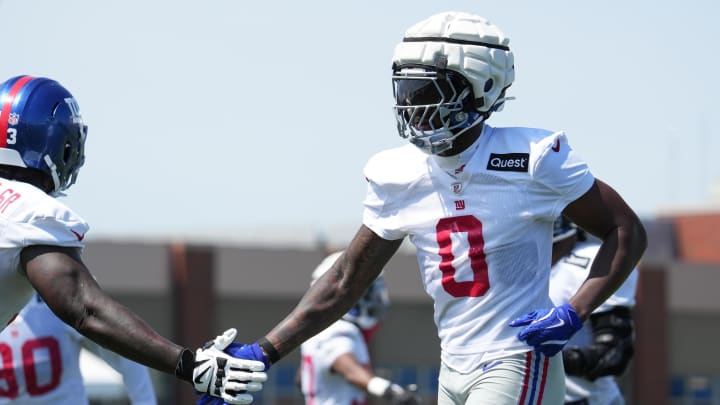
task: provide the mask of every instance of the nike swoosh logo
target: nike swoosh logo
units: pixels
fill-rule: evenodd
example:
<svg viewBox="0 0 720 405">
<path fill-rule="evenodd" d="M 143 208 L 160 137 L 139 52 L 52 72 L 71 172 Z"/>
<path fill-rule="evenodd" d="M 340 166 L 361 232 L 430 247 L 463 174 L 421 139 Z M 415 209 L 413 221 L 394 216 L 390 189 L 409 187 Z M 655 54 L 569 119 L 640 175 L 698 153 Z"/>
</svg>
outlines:
<svg viewBox="0 0 720 405">
<path fill-rule="evenodd" d="M 208 366 L 208 367 L 204 369 L 201 373 L 194 378 L 194 383 L 198 384 L 202 381 L 202 377 L 213 367 Z M 206 359 L 201 361 L 196 361 L 194 364 L 194 369 L 210 360 Z"/>
<path fill-rule="evenodd" d="M 71 232 L 77 237 L 78 241 L 82 241 L 84 239 L 84 235 L 77 232 L 71 229 L 70 232 Z"/>
<path fill-rule="evenodd" d="M 547 340 L 549 341 L 542 342 L 541 345 L 564 345 L 569 341 L 567 340 Z"/>
<path fill-rule="evenodd" d="M 543 316 L 535 320 L 535 322 L 538 322 L 543 321 L 549 318 L 554 314 L 555 310 L 554 308 L 547 312 L 544 316 Z"/>
<path fill-rule="evenodd" d="M 556 324 L 546 327 L 549 329 L 553 328 L 557 328 L 561 327 L 565 325 L 565 323 L 562 319 L 558 319 L 558 322 Z"/>
<path fill-rule="evenodd" d="M 502 364 L 502 361 L 495 361 L 497 362 L 489 363 L 487 364 L 482 367 L 482 371 L 485 372 L 490 369 L 498 365 Z"/>
<path fill-rule="evenodd" d="M 558 139 L 556 139 L 555 145 L 550 148 L 555 152 L 559 152 L 560 148 L 560 140 Z"/>
</svg>

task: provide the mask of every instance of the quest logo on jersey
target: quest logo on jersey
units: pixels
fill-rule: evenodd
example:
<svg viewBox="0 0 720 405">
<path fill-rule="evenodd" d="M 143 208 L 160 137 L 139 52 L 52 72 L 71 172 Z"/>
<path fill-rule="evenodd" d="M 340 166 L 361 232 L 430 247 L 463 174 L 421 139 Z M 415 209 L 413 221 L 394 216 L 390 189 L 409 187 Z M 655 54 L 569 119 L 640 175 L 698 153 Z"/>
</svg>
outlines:
<svg viewBox="0 0 720 405">
<path fill-rule="evenodd" d="M 487 170 L 523 172 L 528 172 L 529 153 L 517 153 L 499 154 L 491 153 L 487 166 Z"/>
</svg>

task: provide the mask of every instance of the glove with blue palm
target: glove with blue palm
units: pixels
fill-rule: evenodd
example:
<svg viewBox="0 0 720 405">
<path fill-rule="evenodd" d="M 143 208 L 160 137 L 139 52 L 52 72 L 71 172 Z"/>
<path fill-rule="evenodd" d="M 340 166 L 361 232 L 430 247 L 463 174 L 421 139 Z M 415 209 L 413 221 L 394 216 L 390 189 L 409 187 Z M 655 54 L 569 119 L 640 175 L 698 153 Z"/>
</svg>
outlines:
<svg viewBox="0 0 720 405">
<path fill-rule="evenodd" d="M 203 393 L 221 398 L 227 403 L 242 405 L 252 403 L 252 396 L 249 392 L 260 391 L 267 376 L 264 370 L 266 366 L 263 362 L 252 359 L 240 359 L 227 354 L 224 350 L 232 343 L 237 333 L 237 329 L 231 328 L 195 351 L 186 348 L 181 351 L 176 365 L 175 374 L 178 378 L 190 382 L 198 393 Z"/>
<path fill-rule="evenodd" d="M 265 355 L 261 347 L 257 343 L 249 345 L 245 344 L 232 343 L 224 349 L 224 352 L 233 357 L 242 359 L 260 361 L 265 365 L 265 373 L 270 367 L 271 363 Z M 229 405 L 228 403 L 219 398 L 204 393 L 197 401 L 197 405 Z M 252 396 L 250 400 L 252 402 Z"/>
<path fill-rule="evenodd" d="M 560 352 L 567 343 L 571 336 L 582 327 L 582 322 L 573 307 L 570 304 L 566 303 L 560 306 L 547 309 L 537 310 L 516 319 L 510 322 L 508 326 L 515 327 L 527 326 L 518 333 L 518 338 L 532 346 L 537 350 L 547 356 L 552 356 Z"/>
</svg>

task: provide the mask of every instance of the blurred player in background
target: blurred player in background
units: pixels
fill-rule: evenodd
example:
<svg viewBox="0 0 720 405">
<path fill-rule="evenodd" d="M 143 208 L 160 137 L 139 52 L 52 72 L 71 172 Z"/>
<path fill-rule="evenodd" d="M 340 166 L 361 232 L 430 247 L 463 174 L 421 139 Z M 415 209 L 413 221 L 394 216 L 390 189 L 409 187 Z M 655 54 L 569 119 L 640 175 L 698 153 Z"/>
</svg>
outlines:
<svg viewBox="0 0 720 405">
<path fill-rule="evenodd" d="M 353 405 L 366 403 L 366 394 L 386 400 L 388 404 L 403 405 L 414 405 L 418 402 L 413 394 L 399 385 L 372 373 L 368 342 L 378 329 L 389 308 L 389 298 L 382 273 L 347 314 L 324 330 L 301 345 L 301 389 L 304 396 L 306 405 Z M 321 277 L 334 263 L 343 252 L 336 252 L 325 258 L 312 273 L 312 284 Z"/>
<path fill-rule="evenodd" d="M 263 362 L 234 359 L 221 351 L 233 341 L 237 331 L 231 328 L 211 343 L 195 351 L 171 342 L 158 334 L 136 315 L 107 295 L 100 287 L 80 258 L 88 223 L 55 198 L 74 183 L 85 160 L 84 147 L 87 131 L 81 116 L 78 104 L 70 92 L 57 82 L 46 77 L 16 76 L 0 84 L 0 322 L 5 326 L 20 311 L 36 291 L 59 318 L 93 341 L 123 356 L 191 383 L 197 391 L 220 397 L 231 403 L 250 403 L 252 395 L 238 390 L 258 391 L 266 377 Z M 118 195 L 134 192 L 115 185 Z M 133 148 L 127 154 L 136 154 L 139 149 Z"/>
<path fill-rule="evenodd" d="M 153 405 L 157 403 L 151 380 L 147 368 L 103 348 L 81 335 L 74 329 L 57 318 L 37 294 L 0 334 L 0 350 L 4 359 L 2 371 L 4 386 L 0 391 L 0 404 L 27 404 L 80 405 L 89 404 L 79 364 L 81 348 L 85 348 L 105 361 L 122 376 L 125 388 L 131 405 Z"/>
<path fill-rule="evenodd" d="M 638 272 L 633 270 L 621 287 L 593 312 L 583 326 L 569 341 L 563 352 L 563 363 L 567 375 L 565 405 L 623 405 L 625 401 L 613 376 L 619 376 L 625 371 L 633 354 L 633 329 L 631 311 L 634 306 Z M 597 241 L 589 241 L 583 231 L 565 217 L 561 216 L 556 220 L 553 238 L 553 266 L 551 270 L 550 295 L 555 305 L 562 305 L 572 296 L 586 278 L 600 247 Z"/>
<path fill-rule="evenodd" d="M 646 246 L 645 230 L 636 214 L 611 187 L 593 176 L 588 166 L 570 146 L 565 133 L 522 127 L 496 128 L 486 123 L 489 117 L 505 105 L 507 91 L 514 79 L 514 61 L 507 36 L 484 18 L 463 12 L 439 13 L 411 27 L 395 49 L 392 60 L 392 80 L 399 134 L 411 144 L 381 152 L 370 159 L 365 168 L 368 187 L 362 226 L 334 266 L 311 287 L 291 313 L 255 344 L 265 354 L 255 358 L 277 361 L 348 312 L 382 270 L 406 237 L 414 244 L 425 291 L 434 299 L 434 315 L 442 348 L 438 404 L 562 404 L 565 388 L 561 356 L 555 356 L 587 317 L 619 287 L 635 266 Z M 586 281 L 565 304 L 555 307 L 548 295 L 553 222 L 562 213 L 603 241 Z M 377 130 L 354 114 L 352 123 Z"/>
</svg>

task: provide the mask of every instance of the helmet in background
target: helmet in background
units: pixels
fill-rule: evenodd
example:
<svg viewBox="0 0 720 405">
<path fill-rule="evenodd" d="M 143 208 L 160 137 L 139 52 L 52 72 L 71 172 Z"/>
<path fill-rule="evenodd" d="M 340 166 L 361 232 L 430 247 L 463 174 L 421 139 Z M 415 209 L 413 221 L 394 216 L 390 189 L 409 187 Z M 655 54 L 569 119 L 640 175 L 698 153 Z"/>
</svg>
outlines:
<svg viewBox="0 0 720 405">
<path fill-rule="evenodd" d="M 479 124 L 493 112 L 501 109 L 505 101 L 504 92 L 514 82 L 514 59 L 509 47 L 509 39 L 495 26 L 482 17 L 462 12 L 445 12 L 433 16 L 414 25 L 406 31 L 404 38 L 395 48 L 392 61 L 395 108 L 399 134 L 426 152 L 436 154 L 451 148 L 454 139 L 467 130 Z"/>
<path fill-rule="evenodd" d="M 381 273 L 370 286 L 360 300 L 341 318 L 354 324 L 364 331 L 374 330 L 387 314 L 390 304 L 389 295 L 385 283 L 383 274 Z M 343 251 L 339 251 L 331 254 L 324 259 L 313 271 L 311 285 L 330 269 L 332 266 L 343 253 Z"/>
<path fill-rule="evenodd" d="M 78 104 L 70 92 L 57 82 L 47 78 L 27 76 L 17 76 L 0 84 L 0 164 L 38 170 L 50 176 L 54 186 L 53 192 L 65 190 L 75 182 L 80 168 L 84 163 L 84 145 L 86 138 L 87 128 L 83 123 Z"/>
<path fill-rule="evenodd" d="M 577 229 L 576 225 L 564 216 L 560 215 L 555 219 L 553 226 L 553 243 L 555 243 L 565 239 L 573 236 L 577 234 Z"/>
<path fill-rule="evenodd" d="M 559 215 L 556 219 L 553 226 L 553 243 L 555 243 L 570 237 L 577 235 L 577 241 L 587 241 L 587 236 L 585 231 L 580 228 L 573 222 L 568 218 L 563 215 Z"/>
</svg>

